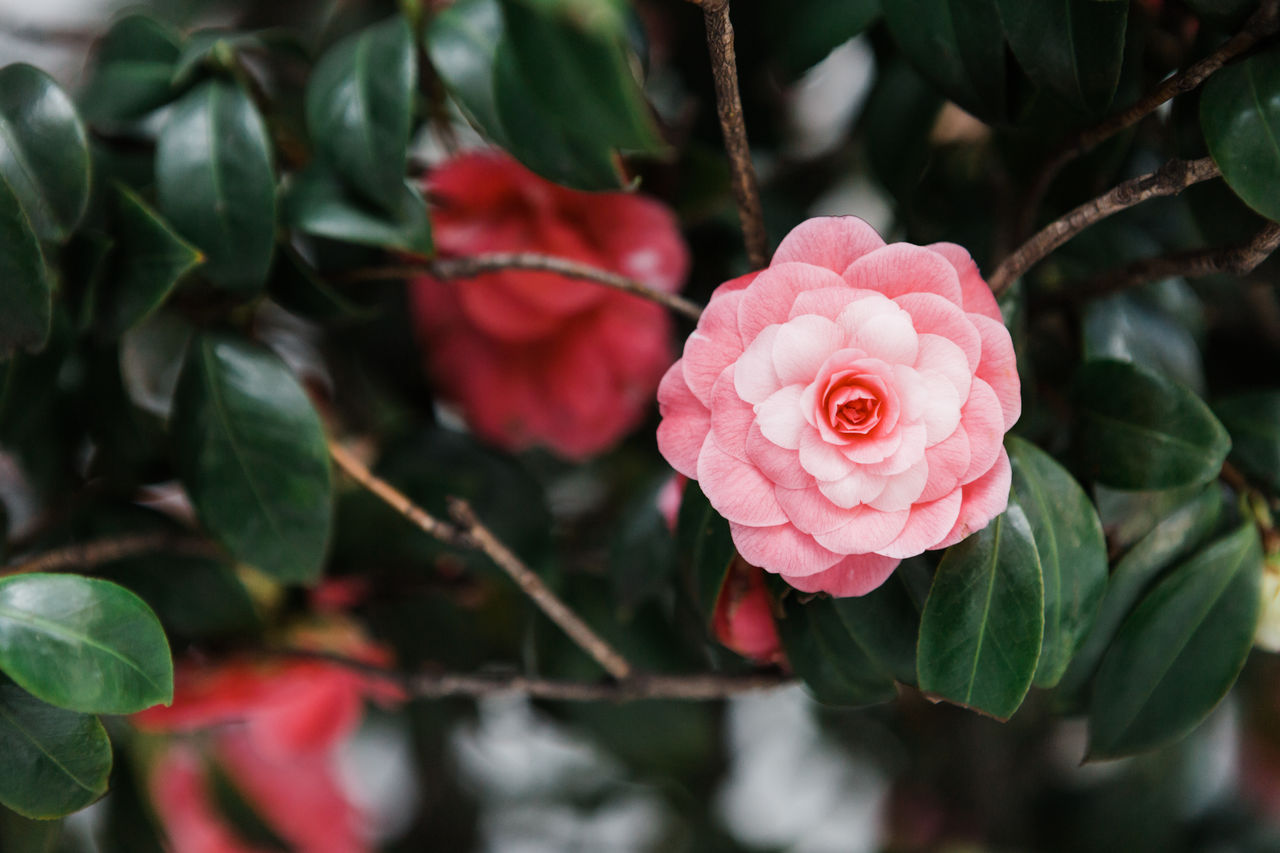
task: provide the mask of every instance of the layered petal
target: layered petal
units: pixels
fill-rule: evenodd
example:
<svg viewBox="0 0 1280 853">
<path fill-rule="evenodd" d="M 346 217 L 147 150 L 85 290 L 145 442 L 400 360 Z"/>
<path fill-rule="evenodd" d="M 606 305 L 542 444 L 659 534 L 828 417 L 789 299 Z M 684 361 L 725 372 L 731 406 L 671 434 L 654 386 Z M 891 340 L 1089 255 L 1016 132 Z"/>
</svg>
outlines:
<svg viewBox="0 0 1280 853">
<path fill-rule="evenodd" d="M 852 216 L 812 218 L 792 229 L 779 245 L 773 257 L 773 265 L 795 261 L 817 265 L 840 274 L 853 262 L 867 253 L 885 245 L 879 234 L 865 220 Z"/>
<path fill-rule="evenodd" d="M 857 554 L 847 556 L 829 569 L 808 576 L 784 575 L 784 579 L 792 586 L 802 591 L 811 593 L 824 592 L 837 597 L 862 596 L 879 587 L 900 563 L 899 559 L 878 554 Z"/>
</svg>

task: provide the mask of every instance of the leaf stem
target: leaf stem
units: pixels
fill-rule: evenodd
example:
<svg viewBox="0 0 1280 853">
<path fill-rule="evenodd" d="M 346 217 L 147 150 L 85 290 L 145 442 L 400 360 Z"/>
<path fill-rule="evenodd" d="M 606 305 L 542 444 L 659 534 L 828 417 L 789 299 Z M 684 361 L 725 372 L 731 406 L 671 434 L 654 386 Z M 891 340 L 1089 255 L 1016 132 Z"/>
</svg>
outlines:
<svg viewBox="0 0 1280 853">
<path fill-rule="evenodd" d="M 160 533 L 148 533 L 105 538 L 50 550 L 16 563 L 0 568 L 0 577 L 39 572 L 52 572 L 68 570 L 87 570 L 103 564 L 138 556 L 166 552 L 190 556 L 213 557 L 220 553 L 214 543 L 188 535 L 165 531 Z"/>
</svg>

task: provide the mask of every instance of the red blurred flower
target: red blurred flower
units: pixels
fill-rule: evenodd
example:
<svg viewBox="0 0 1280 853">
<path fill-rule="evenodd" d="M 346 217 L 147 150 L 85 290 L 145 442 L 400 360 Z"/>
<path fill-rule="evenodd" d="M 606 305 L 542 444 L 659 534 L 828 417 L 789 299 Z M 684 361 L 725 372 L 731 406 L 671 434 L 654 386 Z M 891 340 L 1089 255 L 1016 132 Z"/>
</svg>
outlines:
<svg viewBox="0 0 1280 853">
<path fill-rule="evenodd" d="M 761 569 L 750 565 L 740 558 L 733 559 L 714 609 L 712 628 L 719 642 L 741 655 L 763 662 L 779 662 L 782 657 L 780 641 Z"/>
<path fill-rule="evenodd" d="M 184 660 L 176 667 L 173 705 L 148 709 L 131 718 L 137 729 L 150 734 L 180 734 L 209 730 L 200 750 L 192 742 L 174 741 L 166 745 L 150 774 L 150 794 L 176 853 L 257 853 L 259 848 L 243 842 L 216 810 L 208 781 L 208 761 L 217 764 L 279 837 L 302 853 L 358 853 L 369 848 L 361 837 L 362 814 L 346 797 L 337 779 L 334 763 L 336 747 L 360 724 L 365 697 L 387 703 L 405 699 L 402 688 L 388 680 L 326 659 L 299 659 L 270 661 L 241 660 L 212 664 Z M 362 639 L 354 630 L 338 622 L 314 631 L 296 631 L 292 639 L 299 647 L 329 650 L 376 667 L 390 663 L 388 652 Z"/>
<path fill-rule="evenodd" d="M 567 457 L 581 458 L 606 449 L 636 425 L 650 404 L 661 375 L 674 359 L 668 314 L 657 304 L 592 283 L 544 272 L 506 271 L 448 283 L 427 277 L 415 280 L 411 293 L 415 324 L 426 350 L 429 371 L 442 397 L 458 403 L 472 428 L 487 440 L 511 450 L 542 444 Z M 441 257 L 470 256 L 496 252 L 533 252 L 573 260 L 634 278 L 665 292 L 677 291 L 687 272 L 688 255 L 671 212 L 655 201 L 626 193 L 588 193 L 562 188 L 535 175 L 505 155 L 494 152 L 465 154 L 435 168 L 428 181 L 435 241 Z"/>
</svg>

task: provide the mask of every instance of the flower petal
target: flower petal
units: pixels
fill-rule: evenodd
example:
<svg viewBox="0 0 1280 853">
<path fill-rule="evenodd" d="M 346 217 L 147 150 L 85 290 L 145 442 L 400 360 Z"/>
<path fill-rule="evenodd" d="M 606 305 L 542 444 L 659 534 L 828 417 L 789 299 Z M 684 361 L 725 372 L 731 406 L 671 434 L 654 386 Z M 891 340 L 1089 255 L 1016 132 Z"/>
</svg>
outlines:
<svg viewBox="0 0 1280 853">
<path fill-rule="evenodd" d="M 960 483 L 965 484 L 973 481 L 988 471 L 995 463 L 1002 447 L 1004 432 L 1000 405 L 993 390 L 981 379 L 975 378 L 969 398 L 962 410 L 961 421 L 968 438 L 970 457 L 970 462 L 961 476 Z"/>
<path fill-rule="evenodd" d="M 678 360 L 665 374 L 659 386 L 657 396 L 662 420 L 657 429 L 657 441 L 660 452 L 673 468 L 688 477 L 696 478 L 698 455 L 710 429 L 710 412 L 692 393 L 685 382 L 681 365 Z"/>
<path fill-rule="evenodd" d="M 774 393 L 756 408 L 756 423 L 764 437 L 776 445 L 791 450 L 797 450 L 800 446 L 802 435 L 814 429 L 805 418 L 801 405 L 803 390 L 802 386 L 793 384 L 780 389 Z"/>
<path fill-rule="evenodd" d="M 1021 415 L 1021 393 L 1015 354 L 1010 336 L 1003 324 L 979 315 L 972 315 L 971 319 L 982 337 L 982 356 L 975 375 L 991 386 L 1000 402 L 1004 417 L 1005 430 L 1011 429 Z"/>
<path fill-rule="evenodd" d="M 903 530 L 893 542 L 877 550 L 884 555 L 901 558 L 912 557 L 936 546 L 953 527 L 962 507 L 962 492 L 958 489 L 933 502 L 918 504 L 911 509 L 910 518 Z"/>
<path fill-rule="evenodd" d="M 864 350 L 869 356 L 891 364 L 915 364 L 918 348 L 917 334 L 910 315 L 885 297 L 858 300 L 851 304 L 841 313 L 836 322 L 848 332 L 848 347 Z"/>
<path fill-rule="evenodd" d="M 847 556 L 835 565 L 821 572 L 806 576 L 782 575 L 788 584 L 803 592 L 825 592 L 836 597 L 849 597 L 866 595 L 884 583 L 900 563 L 900 559 L 870 553 Z"/>
<path fill-rule="evenodd" d="M 774 368 L 772 352 L 774 343 L 781 328 L 780 326 L 770 326 L 762 331 L 751 343 L 734 364 L 731 373 L 739 397 L 753 404 L 761 403 L 783 386 Z"/>
<path fill-rule="evenodd" d="M 731 522 L 757 526 L 769 526 L 784 523 L 787 519 L 774 496 L 774 484 L 766 478 L 753 466 L 737 459 L 721 450 L 710 434 L 703 445 L 698 458 L 697 479 L 708 500 L 718 513 Z"/>
<path fill-rule="evenodd" d="M 971 319 L 959 308 L 951 302 L 935 294 L 927 293 L 912 293 L 896 297 L 893 301 L 910 314 L 917 334 L 933 334 L 953 342 L 964 352 L 971 372 L 979 366 L 982 349 L 981 338 Z"/>
<path fill-rule="evenodd" d="M 962 302 L 962 292 L 957 272 L 947 259 L 937 253 L 919 246 L 903 243 L 893 243 L 867 254 L 852 263 L 843 273 L 843 277 L 852 287 L 880 292 L 892 299 L 907 293 L 925 292 L 938 294 L 959 306 Z"/>
<path fill-rule="evenodd" d="M 779 446 L 763 436 L 757 424 L 753 424 L 748 434 L 746 448 L 748 460 L 759 468 L 762 474 L 774 483 L 787 488 L 803 488 L 813 483 L 815 479 L 800 466 L 797 452 Z"/>
<path fill-rule="evenodd" d="M 775 373 L 783 386 L 795 383 L 807 384 L 813 381 L 819 369 L 832 353 L 844 347 L 847 336 L 846 330 L 827 318 L 814 315 L 800 315 L 781 326 L 773 342 L 772 355 Z"/>
<path fill-rule="evenodd" d="M 733 291 L 722 294 L 719 289 L 702 313 L 696 329 L 685 342 L 681 362 L 685 380 L 692 393 L 705 405 L 709 405 L 712 387 L 724 369 L 735 362 L 743 353 L 744 345 L 737 330 L 737 311 L 741 296 L 740 292 Z"/>
<path fill-rule="evenodd" d="M 730 372 L 726 370 L 713 389 L 710 411 L 711 436 L 722 450 L 745 464 L 747 460 L 746 451 L 747 434 L 754 420 L 753 407 L 738 396 Z"/>
<path fill-rule="evenodd" d="M 793 261 L 815 264 L 839 273 L 860 257 L 884 245 L 884 241 L 870 225 L 860 218 L 852 216 L 812 218 L 795 227 L 779 244 L 772 261 L 773 265 Z"/>
<path fill-rule="evenodd" d="M 915 369 L 923 374 L 931 371 L 941 373 L 949 379 L 957 394 L 960 402 L 968 398 L 973 372 L 963 351 L 957 344 L 950 340 L 933 334 L 920 335 L 920 352 L 915 364 Z"/>
<path fill-rule="evenodd" d="M 989 286 L 982 277 L 975 262 L 966 249 L 956 244 L 943 242 L 931 244 L 927 248 L 945 257 L 957 271 L 962 292 L 962 307 L 965 312 L 980 314 L 999 322 L 1003 322 L 997 302 Z"/>
<path fill-rule="evenodd" d="M 801 467 L 816 479 L 830 481 L 838 480 L 848 475 L 856 467 L 841 452 L 839 447 L 827 443 L 815 429 L 802 433 L 799 451 L 799 459 Z"/>
<path fill-rule="evenodd" d="M 898 537 L 909 519 L 910 510 L 906 509 L 896 512 L 881 512 L 865 506 L 845 511 L 849 518 L 844 524 L 832 530 L 814 535 L 819 544 L 837 553 L 848 554 L 878 551 Z"/>
<path fill-rule="evenodd" d="M 738 312 L 738 326 L 744 342 L 752 341 L 766 326 L 785 322 L 790 315 L 790 309 L 799 294 L 806 291 L 846 286 L 839 274 L 811 263 L 776 263 L 761 272 L 745 291 Z"/>
<path fill-rule="evenodd" d="M 730 521 L 730 529 L 732 538 L 739 553 L 747 562 L 769 571 L 788 576 L 808 576 L 824 570 L 839 562 L 842 556 L 820 546 L 812 536 L 802 533 L 789 523 L 765 527 L 747 526 Z"/>
<path fill-rule="evenodd" d="M 845 509 L 850 509 L 873 499 L 882 491 L 886 483 L 886 478 L 866 472 L 865 467 L 860 466 L 854 468 L 848 476 L 836 481 L 818 481 L 816 485 L 820 492 L 836 506 Z"/>
<path fill-rule="evenodd" d="M 920 499 L 930 475 L 930 469 L 926 459 L 922 458 L 900 474 L 887 478 L 883 490 L 867 503 L 870 507 L 883 512 L 894 512 L 909 508 Z"/>
<path fill-rule="evenodd" d="M 974 482 L 962 487 L 962 504 L 957 522 L 943 539 L 931 547 L 935 549 L 948 547 L 966 538 L 973 533 L 982 529 L 993 519 L 1007 509 L 1011 480 L 1011 468 L 1007 454 L 1002 448 L 997 461 L 987 473 Z"/>
</svg>

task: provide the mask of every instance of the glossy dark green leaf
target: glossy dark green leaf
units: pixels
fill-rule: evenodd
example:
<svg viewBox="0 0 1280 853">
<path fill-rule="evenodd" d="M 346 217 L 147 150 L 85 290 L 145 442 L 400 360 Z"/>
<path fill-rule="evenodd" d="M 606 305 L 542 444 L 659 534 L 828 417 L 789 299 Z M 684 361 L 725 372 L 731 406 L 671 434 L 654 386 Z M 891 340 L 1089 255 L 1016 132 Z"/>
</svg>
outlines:
<svg viewBox="0 0 1280 853">
<path fill-rule="evenodd" d="M 1233 444 L 1231 456 L 1246 472 L 1280 493 L 1280 391 L 1260 391 L 1235 395 L 1218 401 L 1213 408 L 1231 436 Z"/>
<path fill-rule="evenodd" d="M 201 521 L 237 558 L 285 582 L 309 582 L 320 576 L 332 521 L 332 481 L 324 427 L 300 384 L 277 356 L 250 343 L 227 336 L 211 334 L 199 337 L 190 350 L 176 392 L 171 428 L 181 479 Z"/>
<path fill-rule="evenodd" d="M 194 31 L 186 37 L 172 69 L 172 84 L 178 86 L 190 81 L 201 66 L 208 66 L 213 70 L 227 70 L 235 66 L 237 51 L 247 48 L 261 49 L 266 46 L 258 33 L 213 28 Z"/>
<path fill-rule="evenodd" d="M 1085 360 L 1110 359 L 1130 362 L 1181 383 L 1201 395 L 1205 388 L 1203 359 L 1193 331 L 1183 319 L 1147 297 L 1147 293 L 1126 292 L 1105 299 L 1093 300 L 1086 306 L 1083 331 Z M 1184 281 L 1167 280 L 1155 286 L 1169 293 L 1182 295 L 1190 301 L 1191 313 L 1199 313 L 1198 301 Z"/>
<path fill-rule="evenodd" d="M 1275 193 L 1280 181 L 1280 52 L 1270 50 L 1224 68 L 1208 81 L 1201 96 L 1201 127 L 1211 156 L 1222 172 L 1224 180 L 1238 196 L 1257 212 L 1273 220 L 1280 220 L 1280 194 Z"/>
<path fill-rule="evenodd" d="M 46 241 L 62 241 L 76 228 L 87 208 L 90 184 L 90 161 L 87 134 L 70 97 L 44 72 L 24 64 L 16 64 L 0 69 L 0 172 L 25 210 L 38 236 Z"/>
<path fill-rule="evenodd" d="M 920 610 L 908 590 L 904 564 L 883 584 L 865 596 L 832 599 L 832 605 L 849 635 L 868 658 L 875 663 L 877 669 L 890 674 L 895 680 L 908 684 L 915 684 L 917 678 L 916 665 Z"/>
<path fill-rule="evenodd" d="M 37 350 L 44 346 L 49 337 L 51 327 L 53 286 L 40 244 L 30 220 L 4 177 L 0 173 L 0 282 L 4 283 L 0 290 L 0 360 L 18 349 Z"/>
<path fill-rule="evenodd" d="M 497 46 L 505 34 L 505 24 L 498 0 L 458 0 L 435 15 L 426 33 L 426 48 L 434 68 L 470 122 L 494 143 L 509 150 L 511 146 L 505 135 L 495 102 L 494 67 Z"/>
<path fill-rule="evenodd" d="M 1099 113 L 1109 105 L 1115 93 L 1121 69 L 1129 4 L 1120 0 L 1043 0 L 1029 3 L 1022 0 L 996 0 L 1010 49 L 1030 78 L 1039 85 L 1052 90 L 1082 112 Z"/>
<path fill-rule="evenodd" d="M 882 0 L 796 0 L 786 4 L 767 4 L 762 9 L 769 17 L 766 22 L 777 35 L 775 54 L 780 61 L 788 78 L 793 78 L 823 59 L 836 47 L 860 34 L 881 15 Z"/>
<path fill-rule="evenodd" d="M 613 150 L 596 137 L 569 130 L 532 99 L 508 41 L 504 40 L 497 47 L 494 64 L 495 103 L 510 153 L 532 170 L 557 183 L 583 190 L 616 190 L 622 185 L 622 180 Z"/>
<path fill-rule="evenodd" d="M 893 0 L 884 4 L 883 12 L 891 34 L 909 61 L 941 91 L 962 107 L 980 118 L 990 121 L 1004 118 L 1007 113 L 1005 38 L 995 0 Z"/>
<path fill-rule="evenodd" d="M 375 313 L 375 308 L 357 302 L 326 281 L 291 247 L 283 247 L 267 288 L 272 299 L 293 313 L 325 323 L 334 323 L 367 319 Z"/>
<path fill-rule="evenodd" d="M 1215 484 L 1211 484 L 1171 511 L 1160 521 L 1118 561 L 1110 577 L 1095 619 L 1060 684 L 1063 694 L 1075 694 L 1090 679 L 1125 618 L 1162 570 L 1174 561 L 1195 549 L 1216 526 L 1222 510 L 1221 489 Z"/>
<path fill-rule="evenodd" d="M 111 274 L 98 290 L 96 310 L 103 328 L 110 336 L 118 336 L 148 316 L 161 305 L 185 275 L 203 262 L 203 254 L 179 235 L 148 205 L 128 187 L 118 183 L 114 188 L 115 215 L 113 232 L 115 240 L 111 263 Z"/>
<path fill-rule="evenodd" d="M 1091 501 L 1074 479 L 1049 456 L 1029 442 L 1010 436 L 1006 442 L 1013 470 L 1012 497 L 1027 516 L 1039 557 L 1044 585 L 1044 636 L 1034 681 L 1038 687 L 1052 687 L 1060 680 L 1077 648 L 1083 641 L 1101 602 L 1108 576 L 1107 550 L 1101 524 Z"/>
<path fill-rule="evenodd" d="M 917 665 L 920 689 L 932 696 L 1006 720 L 1017 710 L 1031 685 L 1039 657 L 1044 627 L 1044 590 L 1036 544 L 1027 517 L 1015 503 L 981 531 L 949 549 L 940 563 L 921 618 Z"/>
<path fill-rule="evenodd" d="M 578 3 L 540 0 L 502 0 L 507 39 L 518 75 L 522 78 L 538 109 L 545 111 L 563 128 L 580 136 L 583 132 L 583 116 L 590 116 L 590 136 L 609 148 L 652 152 L 660 149 L 661 141 L 642 91 L 631 69 L 626 44 L 625 4 L 609 0 L 598 0 L 588 15 Z"/>
<path fill-rule="evenodd" d="M 313 167 L 292 178 L 284 204 L 284 218 L 290 226 L 304 233 L 337 241 L 405 251 L 425 255 L 432 252 L 431 232 L 426 203 L 416 189 L 402 180 L 400 203 L 393 215 L 374 208 L 350 194 L 339 180 L 322 167 Z"/>
<path fill-rule="evenodd" d="M 665 475 L 635 490 L 634 495 L 622 509 L 618 524 L 611 537 L 608 571 L 618 603 L 624 608 L 633 609 L 643 602 L 660 596 L 672 586 L 676 560 L 676 546 L 672 532 L 658 504 L 659 498 L 670 485 L 670 477 Z"/>
<path fill-rule="evenodd" d="M 243 637 L 258 628 L 259 620 L 248 592 L 231 567 L 224 561 L 203 557 L 163 554 L 118 561 L 103 571 L 104 576 L 130 589 L 147 602 L 171 636 L 192 639 Z"/>
<path fill-rule="evenodd" d="M 1090 759 L 1110 758 L 1144 751 L 1180 738 L 1197 726 L 1233 686 L 1252 645 L 1260 609 L 1262 555 L 1258 533 L 1250 522 L 1205 548 L 1159 583 L 1125 621 L 1099 668 L 1090 709 Z"/>
<path fill-rule="evenodd" d="M 179 54 L 179 37 L 167 26 L 145 14 L 131 14 L 117 21 L 99 43 L 94 59 L 92 75 L 88 85 L 79 98 L 81 112 L 88 121 L 133 119 L 166 103 L 175 95 L 171 80 L 174 66 Z"/>
<path fill-rule="evenodd" d="M 1231 446 L 1229 435 L 1205 404 L 1189 389 L 1169 379 L 1127 363 L 1111 360 L 1086 362 L 1077 375 L 1075 387 L 1079 424 L 1076 440 L 1076 455 L 1084 475 L 1106 485 L 1123 489 L 1163 489 L 1205 482 L 1217 476 Z"/>
<path fill-rule="evenodd" d="M 167 640 L 155 615 L 138 596 L 111 582 L 79 576 L 35 573 L 0 579 L 0 670 L 36 697 L 59 707 L 89 713 L 128 714 L 172 699 L 173 671 Z"/>
<path fill-rule="evenodd" d="M 401 203 L 406 172 L 406 149 L 410 135 L 412 98 L 417 79 L 415 48 L 407 21 L 398 16 L 346 38 L 328 51 L 318 63 L 306 88 L 306 112 L 308 128 L 320 154 L 351 189 L 367 201 L 390 211 L 397 211 Z"/>
<path fill-rule="evenodd" d="M 0 680 L 0 803 L 29 818 L 48 819 L 71 813 L 87 806 L 105 793 L 112 764 L 111 744 L 103 727 L 97 717 L 55 707 L 41 701 L 7 680 Z"/>
<path fill-rule="evenodd" d="M 802 605 L 795 594 L 784 598 L 782 618 L 778 620 L 778 628 L 788 662 L 817 700 L 825 704 L 857 707 L 891 701 L 897 693 L 892 671 L 869 654 L 865 647 L 849 632 L 830 598 L 817 598 Z"/>
<path fill-rule="evenodd" d="M 239 87 L 221 80 L 210 80 L 189 91 L 174 107 L 158 138 L 155 164 L 158 201 L 161 212 L 174 225 L 180 234 L 205 253 L 208 261 L 201 272 L 215 283 L 230 290 L 253 291 L 263 286 L 271 261 L 275 237 L 275 181 L 270 143 L 266 128 L 251 99 Z"/>
<path fill-rule="evenodd" d="M 677 521 L 676 550 L 685 568 L 690 587 L 700 612 L 706 624 L 710 624 L 716 603 L 731 564 L 736 555 L 728 524 L 713 508 L 695 481 L 688 481 L 685 487 Z"/>
</svg>

